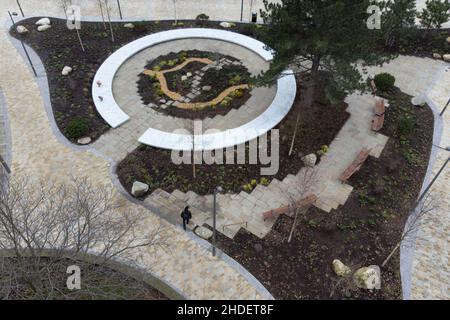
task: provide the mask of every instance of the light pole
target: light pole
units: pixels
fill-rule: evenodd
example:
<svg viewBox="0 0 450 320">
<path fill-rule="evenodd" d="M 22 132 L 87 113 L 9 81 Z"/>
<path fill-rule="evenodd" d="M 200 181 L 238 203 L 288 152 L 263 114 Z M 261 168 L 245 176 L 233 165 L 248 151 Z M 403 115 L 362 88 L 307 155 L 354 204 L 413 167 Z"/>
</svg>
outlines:
<svg viewBox="0 0 450 320">
<path fill-rule="evenodd" d="M 243 12 L 244 0 L 241 0 L 241 11 L 240 20 L 242 23 L 243 19 Z"/>
<path fill-rule="evenodd" d="M 19 0 L 16 0 L 17 4 L 18 5 L 22 15 L 22 17 L 26 17 L 24 15 L 24 12 L 23 11 L 20 3 Z"/>
<path fill-rule="evenodd" d="M 120 0 L 117 0 L 118 9 L 119 11 L 121 21 L 123 18 L 121 9 Z"/>
<path fill-rule="evenodd" d="M 450 161 L 450 155 L 448 158 L 435 176 L 430 183 L 426 188 L 422 194 L 418 199 L 416 203 L 418 204 L 423 200 L 425 196 L 431 188 L 436 181 L 440 175 L 444 170 L 446 166 Z M 435 146 L 443 150 L 450 151 L 450 147 L 444 148 L 437 146 Z"/>
<path fill-rule="evenodd" d="M 12 16 L 16 16 L 19 15 L 15 12 L 13 12 L 11 13 L 8 9 L 8 13 L 13 25 L 15 24 L 15 21 L 14 21 Z"/>
<path fill-rule="evenodd" d="M 440 114 L 440 116 L 444 116 L 443 115 L 450 104 L 450 98 L 444 108 Z"/>
<path fill-rule="evenodd" d="M 218 186 L 214 191 L 213 196 L 213 236 L 212 251 L 212 255 L 215 256 L 216 254 L 216 197 L 217 193 L 221 193 L 223 191 L 222 187 Z"/>
</svg>

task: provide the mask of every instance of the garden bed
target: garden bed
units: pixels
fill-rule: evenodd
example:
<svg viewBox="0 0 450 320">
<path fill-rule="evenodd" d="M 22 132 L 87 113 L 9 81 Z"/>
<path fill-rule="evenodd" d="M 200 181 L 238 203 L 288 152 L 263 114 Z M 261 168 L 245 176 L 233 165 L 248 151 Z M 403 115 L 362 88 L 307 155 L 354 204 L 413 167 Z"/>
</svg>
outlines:
<svg viewBox="0 0 450 320">
<path fill-rule="evenodd" d="M 224 91 L 233 86 L 249 84 L 251 76 L 247 69 L 238 59 L 217 53 L 194 50 L 167 54 L 148 62 L 145 68 L 146 71 L 163 72 L 169 90 L 182 96 L 181 102 L 198 103 L 211 101 L 217 97 Z M 138 86 L 138 91 L 144 104 L 149 105 L 158 111 L 176 117 L 192 119 L 201 119 L 227 114 L 232 108 L 236 109 L 244 105 L 250 96 L 249 89 L 238 89 L 233 91 L 218 104 L 213 104 L 200 108 L 185 109 L 178 107 L 174 101 L 161 90 L 161 84 L 156 75 L 149 75 L 143 72 L 139 75 Z M 197 61 L 193 61 L 187 64 L 182 68 L 172 72 L 166 71 L 177 67 L 192 58 L 211 60 L 213 64 L 209 65 Z"/>
<path fill-rule="evenodd" d="M 186 21 L 179 21 L 176 25 L 171 21 L 134 22 L 135 29 L 124 28 L 124 23 L 116 22 L 112 23 L 115 41 L 111 41 L 109 26 L 104 27 L 103 22 L 82 22 L 80 33 L 86 51 L 84 53 L 79 44 L 76 32 L 67 28 L 66 20 L 51 18 L 52 27 L 44 32 L 38 32 L 35 23 L 40 18 L 30 18 L 15 24 L 11 29 L 11 35 L 23 41 L 36 51 L 44 65 L 47 75 L 52 107 L 57 126 L 64 135 L 74 143 L 83 136 L 88 136 L 94 141 L 110 128 L 97 112 L 92 99 L 91 91 L 92 81 L 99 67 L 108 56 L 127 43 L 149 34 L 171 29 L 199 27 L 223 29 L 219 26 L 219 22 L 190 20 Z M 236 24 L 228 30 L 255 37 L 259 34 L 257 27 L 253 25 L 241 24 Z M 17 34 L 16 25 L 24 25 L 30 31 L 23 35 Z M 67 76 L 62 76 L 61 72 L 64 66 L 70 66 L 74 70 Z"/>
<path fill-rule="evenodd" d="M 332 260 L 339 259 L 354 270 L 359 267 L 371 265 L 380 265 L 399 240 L 405 224 L 420 191 L 426 171 L 430 154 L 433 134 L 433 114 L 427 106 L 415 107 L 410 102 L 411 97 L 396 89 L 385 95 L 390 101 L 390 106 L 387 110 L 385 126 L 381 132 L 390 138 L 379 159 L 370 157 L 358 172 L 348 182 L 354 189 L 346 203 L 329 214 L 314 207 L 301 215 L 290 244 L 286 242 L 294 219 L 283 215 L 278 219 L 270 233 L 262 240 L 242 229 L 232 241 L 219 233 L 218 237 L 219 247 L 249 270 L 277 299 L 402 299 L 401 283 L 398 251 L 382 271 L 382 289 L 371 292 L 353 287 L 351 279 L 338 283 L 338 278 L 332 269 Z"/>
<path fill-rule="evenodd" d="M 281 180 L 289 174 L 297 174 L 304 164 L 300 158 L 308 154 L 318 152 L 325 144 L 329 146 L 350 115 L 345 110 L 347 106 L 343 101 L 333 105 L 324 105 L 324 91 L 322 86 L 318 85 L 316 102 L 309 108 L 305 109 L 301 107 L 299 98 L 305 88 L 299 85 L 297 98 L 290 112 L 275 129 L 279 129 L 280 145 L 280 162 L 278 174 L 271 176 L 261 176 L 260 169 L 266 166 L 247 164 L 237 165 L 217 164 L 209 165 L 203 164 L 195 166 L 196 178 L 193 178 L 193 166 L 188 164 L 175 165 L 171 159 L 171 151 L 156 148 L 148 146 L 140 146 L 119 163 L 117 171 L 120 181 L 127 191 L 131 193 L 131 188 L 134 181 L 138 180 L 146 183 L 150 186 L 149 193 L 159 188 L 171 193 L 176 189 L 186 192 L 190 190 L 202 195 L 210 194 L 218 184 L 223 187 L 226 192 L 238 193 L 243 190 L 250 191 L 247 186 L 253 182 L 259 183 L 268 184 L 274 178 Z M 288 156 L 298 111 L 301 115 L 292 155 Z M 246 146 L 248 151 L 248 142 Z"/>
</svg>

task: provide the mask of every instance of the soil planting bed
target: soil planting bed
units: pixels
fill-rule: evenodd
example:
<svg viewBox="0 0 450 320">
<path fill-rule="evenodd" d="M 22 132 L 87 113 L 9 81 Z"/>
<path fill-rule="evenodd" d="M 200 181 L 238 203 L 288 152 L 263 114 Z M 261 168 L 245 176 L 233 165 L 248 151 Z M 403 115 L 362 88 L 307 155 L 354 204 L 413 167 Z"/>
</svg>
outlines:
<svg viewBox="0 0 450 320">
<path fill-rule="evenodd" d="M 219 247 L 238 261 L 265 285 L 268 290 L 278 299 L 401 299 L 401 283 L 398 251 L 381 272 L 382 276 L 382 289 L 371 292 L 356 288 L 350 278 L 340 282 L 332 269 L 332 260 L 339 259 L 354 271 L 359 267 L 371 265 L 380 265 L 399 240 L 407 218 L 420 191 L 428 163 L 433 133 L 433 114 L 427 106 L 415 107 L 410 104 L 411 97 L 396 90 L 385 95 L 390 101 L 390 106 L 387 110 L 385 126 L 381 133 L 391 137 L 379 159 L 370 157 L 360 170 L 348 182 L 355 188 L 346 204 L 328 213 L 313 207 L 300 216 L 291 243 L 286 243 L 294 219 L 284 216 L 279 218 L 270 234 L 261 240 L 242 229 L 232 241 L 219 233 Z M 408 133 L 404 128 L 405 118 L 412 119 L 413 127 Z"/>
<path fill-rule="evenodd" d="M 163 71 L 173 68 L 190 58 L 207 58 L 214 62 L 227 61 L 220 69 L 208 68 L 207 65 L 200 62 L 194 61 L 186 65 L 182 68 L 176 71 L 164 73 L 168 89 L 185 97 L 190 94 L 194 84 L 198 89 L 199 94 L 191 98 L 189 102 L 193 103 L 210 101 L 217 97 L 221 92 L 234 85 L 249 84 L 251 76 L 247 69 L 242 65 L 238 59 L 217 53 L 194 50 L 189 50 L 165 55 L 148 62 L 145 68 L 146 70 Z M 190 110 L 179 108 L 173 105 L 173 101 L 163 93 L 160 88 L 160 84 L 157 78 L 141 73 L 138 82 L 138 91 L 144 104 L 148 105 L 152 104 L 155 109 L 163 113 L 176 117 L 194 119 L 203 119 L 207 117 L 213 118 L 218 115 L 224 115 L 234 108 L 236 109 L 244 105 L 250 96 L 249 89 L 235 91 L 226 98 L 226 100 L 216 105 Z M 200 77 L 198 84 L 195 77 Z M 207 90 L 202 90 L 206 87 Z"/>
<path fill-rule="evenodd" d="M 300 93 L 297 98 L 295 103 L 287 117 L 278 125 L 280 140 L 280 168 L 277 174 L 273 176 L 260 176 L 261 165 L 205 165 L 195 165 L 196 179 L 193 178 L 193 167 L 187 164 L 175 165 L 171 159 L 171 151 L 159 149 L 147 146 L 141 146 L 127 156 L 118 166 L 118 175 L 123 186 L 130 192 L 133 182 L 137 180 L 149 184 L 150 188 L 149 193 L 159 188 L 169 192 L 178 189 L 184 192 L 191 190 L 201 195 L 210 194 L 218 184 L 223 187 L 225 191 L 239 193 L 254 180 L 252 188 L 258 183 L 268 184 L 274 178 L 281 180 L 289 174 L 297 174 L 303 165 L 300 158 L 307 154 L 319 151 L 323 145 L 329 145 L 347 120 L 349 115 L 345 110 L 347 106 L 344 102 L 333 105 L 327 105 L 317 102 L 309 109 L 302 110 L 298 99 L 303 89 L 300 85 L 298 89 Z M 296 119 L 297 112 L 301 112 L 299 127 L 292 155 L 288 156 Z M 323 101 L 324 92 L 319 84 L 316 101 Z"/>
<path fill-rule="evenodd" d="M 92 81 L 97 70 L 109 55 L 127 43 L 152 33 L 173 29 L 200 27 L 221 29 L 219 22 L 190 20 L 180 21 L 176 24 L 171 21 L 133 22 L 135 29 L 124 28 L 124 23 L 112 23 L 115 41 L 111 41 L 109 26 L 104 27 L 102 22 L 83 22 L 80 33 L 85 49 L 84 53 L 81 48 L 75 31 L 67 28 L 66 20 L 51 18 L 52 27 L 44 32 L 38 32 L 35 22 L 41 18 L 31 18 L 22 21 L 11 27 L 11 35 L 22 40 L 36 51 L 44 65 L 47 74 L 53 111 L 56 122 L 61 132 L 73 142 L 77 141 L 82 135 L 91 137 L 93 142 L 110 128 L 97 112 L 92 100 L 91 93 Z M 227 30 L 255 37 L 259 34 L 256 25 L 238 24 Z M 68 130 L 69 124 L 74 119 L 82 124 L 82 130 Z M 30 31 L 22 36 L 16 32 L 16 25 L 23 25 Z M 65 65 L 74 68 L 68 76 L 62 76 L 61 72 Z"/>
</svg>

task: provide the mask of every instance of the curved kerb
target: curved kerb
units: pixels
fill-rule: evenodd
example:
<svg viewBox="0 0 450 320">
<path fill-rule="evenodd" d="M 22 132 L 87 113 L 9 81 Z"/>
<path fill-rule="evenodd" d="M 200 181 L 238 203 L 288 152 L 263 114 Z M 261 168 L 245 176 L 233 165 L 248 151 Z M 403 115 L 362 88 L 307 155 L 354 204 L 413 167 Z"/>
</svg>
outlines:
<svg viewBox="0 0 450 320">
<path fill-rule="evenodd" d="M 113 97 L 112 88 L 114 77 L 120 66 L 137 53 L 147 48 L 161 43 L 188 38 L 194 38 L 213 39 L 230 42 L 244 47 L 254 52 L 263 58 L 264 60 L 269 61 L 273 59 L 271 51 L 266 49 L 264 43 L 244 35 L 233 32 L 215 29 L 199 28 L 188 28 L 160 32 L 146 36 L 131 42 L 116 51 L 104 61 L 95 75 L 92 87 L 92 92 L 93 100 L 97 110 L 103 118 L 111 127 L 115 128 L 129 120 L 129 116 L 122 110 Z M 100 80 L 101 86 L 97 85 Z"/>
</svg>

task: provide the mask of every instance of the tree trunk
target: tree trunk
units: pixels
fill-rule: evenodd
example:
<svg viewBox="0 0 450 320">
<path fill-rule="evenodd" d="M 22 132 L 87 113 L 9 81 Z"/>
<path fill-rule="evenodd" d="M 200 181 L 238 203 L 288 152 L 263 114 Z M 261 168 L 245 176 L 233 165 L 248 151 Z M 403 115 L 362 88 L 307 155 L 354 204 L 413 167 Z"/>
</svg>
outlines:
<svg viewBox="0 0 450 320">
<path fill-rule="evenodd" d="M 113 28 L 112 26 L 110 14 L 109 9 L 108 0 L 105 0 L 105 6 L 107 14 L 108 21 L 110 29 L 112 42 L 114 42 L 115 41 L 114 36 Z"/>
<path fill-rule="evenodd" d="M 101 0 L 98 0 L 98 2 L 102 18 L 104 29 L 106 30 L 107 28 L 104 15 L 102 4 Z"/>
<path fill-rule="evenodd" d="M 76 28 L 75 28 L 79 42 L 81 46 L 83 52 L 85 52 L 85 50 L 80 34 L 78 29 Z"/>
<path fill-rule="evenodd" d="M 396 252 L 400 247 L 401 243 L 401 242 L 402 241 L 398 242 L 394 248 L 388 256 L 383 262 L 381 266 L 383 269 L 385 266 Z"/>
<path fill-rule="evenodd" d="M 290 243 L 292 239 L 293 233 L 294 233 L 297 222 L 298 212 L 299 209 L 297 207 L 295 210 L 295 215 L 294 219 L 290 232 L 287 242 Z"/>
</svg>

